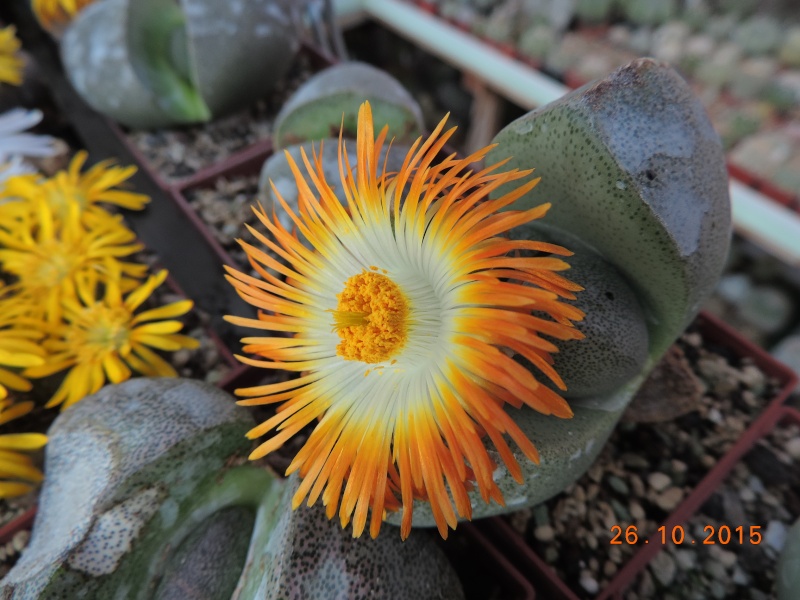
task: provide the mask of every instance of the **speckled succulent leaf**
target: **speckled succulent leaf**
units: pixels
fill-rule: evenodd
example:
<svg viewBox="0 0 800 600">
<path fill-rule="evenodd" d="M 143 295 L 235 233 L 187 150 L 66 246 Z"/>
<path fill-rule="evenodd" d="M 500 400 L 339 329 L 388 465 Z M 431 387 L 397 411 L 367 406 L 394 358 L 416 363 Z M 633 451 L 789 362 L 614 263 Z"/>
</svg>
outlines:
<svg viewBox="0 0 800 600">
<path fill-rule="evenodd" d="M 722 270 L 730 242 L 731 228 L 727 178 L 722 147 L 702 106 L 679 75 L 673 69 L 649 59 L 641 59 L 619 69 L 605 79 L 589 84 L 511 123 L 494 140 L 499 146 L 489 160 L 511 155 L 510 168 L 534 165 L 542 180 L 534 190 L 513 206 L 526 209 L 543 201 L 553 201 L 546 225 L 572 233 L 610 262 L 634 288 L 647 315 L 652 359 L 657 359 L 695 316 L 704 298 L 711 292 Z"/>
<path fill-rule="evenodd" d="M 301 480 L 294 474 L 288 481 L 274 517 L 277 521 L 273 530 L 259 539 L 256 533 L 252 546 L 258 554 L 249 564 L 235 599 L 240 600 L 316 599 L 341 598 L 390 598 L 394 600 L 414 600 L 426 598 L 444 600 L 458 600 L 464 597 L 460 582 L 446 558 L 430 536 L 422 534 L 410 536 L 405 542 L 400 541 L 396 531 L 383 530 L 376 539 L 354 538 L 334 520 L 328 520 L 322 506 L 306 507 L 292 510 L 292 500 Z"/>
<path fill-rule="evenodd" d="M 86 10 L 70 25 L 62 42 L 62 56 L 67 74 L 76 89 L 93 108 L 133 128 L 153 128 L 184 123 L 201 122 L 244 107 L 270 91 L 287 69 L 299 46 L 284 3 L 268 0 L 232 0 L 226 3 L 212 0 L 107 0 Z"/>
<path fill-rule="evenodd" d="M 800 519 L 789 530 L 787 537 L 776 568 L 776 591 L 778 600 L 791 600 L 795 599 L 800 588 Z"/>
<path fill-rule="evenodd" d="M 568 388 L 561 393 L 570 401 L 582 398 L 595 398 L 612 393 L 640 373 L 648 358 L 649 335 L 643 310 L 635 293 L 617 270 L 578 238 L 564 231 L 551 228 L 542 220 L 524 225 L 512 231 L 510 237 L 516 239 L 534 239 L 567 247 L 575 254 L 569 258 L 569 278 L 585 287 L 573 303 L 585 312 L 585 317 L 578 327 L 586 337 L 580 340 L 559 341 L 559 351 L 554 354 L 554 366 Z M 516 358 L 531 367 L 523 358 Z"/>
<path fill-rule="evenodd" d="M 138 0 L 127 4 L 127 30 L 130 64 L 140 81 L 153 92 L 158 106 L 176 122 L 193 122 L 211 120 L 211 111 L 196 88 L 196 83 L 192 81 L 185 54 L 181 54 L 177 46 L 188 43 L 186 32 L 186 20 L 182 11 L 173 0 Z"/>
<path fill-rule="evenodd" d="M 163 571 L 165 546 L 175 548 L 215 511 L 232 505 L 253 509 L 266 499 L 270 478 L 264 471 L 249 467 L 247 476 L 232 471 L 220 478 L 228 459 L 250 447 L 243 434 L 253 425 L 251 416 L 222 391 L 200 382 L 177 379 L 140 379 L 109 386 L 61 414 L 51 428 L 45 467 L 48 476 L 42 494 L 30 547 L 0 585 L 0 598 L 75 598 L 79 589 L 85 598 L 113 598 L 119 590 L 130 589 L 129 598 L 150 598 L 147 584 Z"/>
<path fill-rule="evenodd" d="M 193 79 L 196 83 L 198 92 L 216 116 L 245 107 L 255 99 L 266 95 L 286 72 L 300 44 L 290 23 L 287 2 L 272 0 L 179 0 L 186 19 L 187 44 L 190 67 L 194 69 Z"/>
<path fill-rule="evenodd" d="M 422 118 L 421 109 L 405 88 L 391 76 L 380 70 L 364 63 L 350 62 L 332 66 L 317 74 L 300 87 L 284 105 L 276 119 L 273 142 L 276 148 L 282 148 L 309 140 L 320 140 L 338 134 L 344 117 L 344 137 L 355 137 L 358 106 L 365 101 L 370 101 L 376 126 L 381 127 L 387 123 L 389 127 L 389 138 L 410 143 L 422 133 Z"/>
<path fill-rule="evenodd" d="M 84 100 L 94 109 L 134 128 L 160 127 L 170 124 L 173 120 L 159 105 L 157 96 L 139 80 L 131 64 L 127 43 L 126 22 L 126 0 L 106 0 L 87 7 L 66 31 L 61 43 L 61 55 L 65 71 L 72 85 Z"/>
</svg>

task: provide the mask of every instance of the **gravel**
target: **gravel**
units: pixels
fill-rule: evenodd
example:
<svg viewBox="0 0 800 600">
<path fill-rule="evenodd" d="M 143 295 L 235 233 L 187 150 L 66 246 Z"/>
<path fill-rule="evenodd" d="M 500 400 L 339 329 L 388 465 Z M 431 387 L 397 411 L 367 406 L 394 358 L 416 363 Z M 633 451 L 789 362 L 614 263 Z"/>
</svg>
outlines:
<svg viewBox="0 0 800 600">
<path fill-rule="evenodd" d="M 681 545 L 667 544 L 624 596 L 625 600 L 636 600 L 654 597 L 679 600 L 695 600 L 715 598 L 730 598 L 760 600 L 774 597 L 774 575 L 777 558 L 783 547 L 788 529 L 800 515 L 800 460 L 789 453 L 788 447 L 800 437 L 800 427 L 794 423 L 780 426 L 759 442 L 734 468 L 722 485 L 691 519 L 683 525 L 687 540 Z M 662 581 L 664 564 L 671 558 L 678 566 L 668 583 Z M 750 542 L 750 526 L 758 527 L 763 539 L 757 545 Z M 730 542 L 723 545 L 718 533 L 724 525 L 731 530 Z M 708 538 L 712 526 L 714 531 L 713 545 L 702 543 Z M 743 544 L 736 530 L 737 526 L 743 526 Z"/>
<path fill-rule="evenodd" d="M 691 412 L 673 420 L 654 424 L 621 422 L 595 463 L 578 482 L 542 505 L 507 516 L 510 524 L 523 535 L 532 548 L 580 598 L 592 598 L 604 588 L 618 571 L 726 452 L 774 395 L 775 384 L 746 359 L 741 361 L 724 349 L 705 343 L 697 331 L 690 330 L 678 342 L 703 390 L 698 403 Z M 665 588 L 664 581 L 680 580 L 690 557 L 669 555 L 643 574 L 640 583 L 643 599 L 648 591 Z M 616 524 L 622 528 L 622 539 L 628 526 L 636 525 L 639 544 L 610 545 Z"/>
<path fill-rule="evenodd" d="M 258 199 L 258 175 L 217 178 L 213 187 L 191 189 L 185 192 L 187 201 L 205 223 L 215 238 L 229 255 L 237 267 L 241 269 L 248 264 L 246 254 L 235 240 L 239 237 L 252 242 L 252 235 L 246 229 L 245 224 L 253 225 L 263 232 L 264 226 L 257 226 L 258 220 L 252 210 Z"/>
</svg>

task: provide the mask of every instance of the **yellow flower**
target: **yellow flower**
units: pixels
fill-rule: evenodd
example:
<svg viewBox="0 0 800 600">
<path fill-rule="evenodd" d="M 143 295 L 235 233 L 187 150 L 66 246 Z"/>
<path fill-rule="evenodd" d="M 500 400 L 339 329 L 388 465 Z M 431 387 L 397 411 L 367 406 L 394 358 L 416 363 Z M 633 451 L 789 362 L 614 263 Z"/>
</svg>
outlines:
<svg viewBox="0 0 800 600">
<path fill-rule="evenodd" d="M 427 498 L 442 537 L 457 524 L 457 516 L 472 517 L 467 489 L 475 483 L 484 500 L 502 502 L 502 495 L 492 476 L 495 465 L 481 438 L 487 434 L 516 480 L 522 481 L 521 470 L 502 435 L 507 433 L 531 461 L 538 462 L 537 450 L 502 407 L 506 403 L 565 418 L 573 416 L 567 402 L 511 357 L 515 352 L 532 362 L 561 390 L 565 385 L 550 365 L 556 346 L 539 334 L 565 340 L 583 337 L 571 322 L 582 319 L 583 312 L 560 301 L 581 288 L 555 273 L 569 267 L 560 258 L 512 256 L 517 249 L 571 255 L 559 246 L 531 241 L 512 241 L 498 235 L 545 214 L 548 204 L 529 210 L 499 212 L 536 185 L 535 179 L 496 199 L 488 200 L 489 192 L 530 175 L 530 171 L 496 172 L 503 162 L 473 174 L 471 164 L 484 158 L 489 147 L 463 159 L 451 157 L 433 164 L 454 129 L 442 134 L 444 120 L 427 141 L 418 140 L 395 175 L 378 172 L 386 128 L 375 139 L 369 103 L 358 111 L 357 173 L 354 177 L 340 138 L 340 180 L 335 185 L 347 199 L 344 206 L 325 179 L 319 154 L 303 158 L 307 175 L 288 157 L 299 192 L 299 213 L 295 213 L 272 188 L 312 251 L 261 209 L 255 213 L 272 236 L 250 229 L 257 239 L 290 265 L 240 240 L 259 278 L 228 268 L 228 279 L 246 301 L 262 310 L 258 319 L 227 317 L 231 323 L 279 333 L 271 337 L 244 337 L 244 351 L 267 359 L 239 358 L 245 364 L 300 372 L 298 379 L 236 391 L 243 405 L 280 403 L 276 415 L 248 432 L 251 439 L 277 432 L 250 455 L 254 460 L 275 450 L 310 423 L 318 423 L 288 469 L 304 479 L 292 504 L 324 502 L 329 519 L 338 511 L 343 527 L 352 521 L 354 537 L 362 534 L 371 510 L 370 535 L 377 536 L 385 511 L 403 507 L 401 537 L 410 535 L 413 498 Z M 286 276 L 285 281 L 270 274 L 271 268 Z"/>
<path fill-rule="evenodd" d="M 34 316 L 43 316 L 50 324 L 60 321 L 62 298 L 75 298 L 75 283 L 77 278 L 87 271 L 106 272 L 106 258 L 112 257 L 116 259 L 130 255 L 142 249 L 142 245 L 136 241 L 135 234 L 125 227 L 121 215 L 113 216 L 103 213 L 79 215 L 77 205 L 71 203 L 64 220 L 57 220 L 49 206 L 44 203 L 35 203 L 36 218 L 21 217 L 11 222 L 9 230 L 0 229 L 0 267 L 17 278 L 9 289 L 37 309 L 31 311 Z M 118 262 L 124 276 L 121 283 L 124 291 L 132 289 L 147 271 L 146 265 Z"/>
<path fill-rule="evenodd" d="M 21 44 L 16 35 L 16 30 L 14 26 L 8 26 L 4 28 L 0 28 L 0 83 L 7 83 L 18 86 L 22 84 L 23 76 L 24 63 L 22 59 L 19 55 Z"/>
<path fill-rule="evenodd" d="M 193 307 L 191 300 L 183 300 L 135 314 L 137 310 L 166 278 L 167 272 L 162 270 L 124 297 L 119 285 L 120 276 L 113 261 L 108 261 L 109 277 L 102 282 L 106 290 L 101 300 L 97 299 L 99 279 L 94 271 L 78 278 L 76 284 L 77 299 L 64 298 L 64 323 L 56 328 L 53 336 L 43 344 L 49 353 L 46 364 L 26 369 L 23 375 L 34 378 L 45 377 L 69 368 L 69 373 L 46 406 L 50 407 L 62 404 L 64 409 L 88 395 L 97 392 L 106 382 L 119 383 L 131 377 L 133 370 L 147 376 L 173 377 L 177 375 L 173 367 L 150 348 L 171 352 L 183 348 L 197 348 L 198 340 L 177 333 L 184 326 L 179 320 L 164 320 L 182 316 Z"/>
<path fill-rule="evenodd" d="M 0 290 L 0 401 L 5 401 L 8 394 L 7 388 L 16 391 L 28 391 L 32 388 L 29 381 L 4 366 L 15 369 L 43 365 L 45 353 L 38 341 L 45 335 L 43 325 L 27 315 L 28 307 L 22 302 L 8 294 L 5 290 Z"/>
<path fill-rule="evenodd" d="M 103 210 L 97 204 L 102 202 L 133 210 L 140 210 L 151 200 L 147 195 L 115 188 L 130 178 L 136 171 L 136 167 L 132 166 L 125 167 L 113 166 L 113 162 L 108 160 L 99 162 L 82 174 L 81 170 L 89 155 L 84 151 L 80 151 L 73 158 L 68 169 L 57 172 L 52 178 L 46 179 L 30 175 L 10 178 L 7 182 L 3 197 L 45 201 L 59 218 L 65 218 L 71 204 L 77 204 L 82 214 L 97 214 Z"/>
<path fill-rule="evenodd" d="M 86 6 L 92 3 L 95 0 L 31 0 L 31 4 L 33 11 L 42 27 L 54 34 L 58 33 Z"/>
<path fill-rule="evenodd" d="M 4 498 L 22 495 L 32 490 L 35 484 L 40 483 L 43 479 L 42 473 L 33 463 L 30 457 L 23 453 L 40 449 L 46 444 L 47 438 L 44 434 L 36 433 L 5 433 L 0 435 L 0 498 Z M 14 403 L 9 399 L 0 401 L 0 426 L 27 414 L 33 409 L 34 403 L 29 401 Z"/>
</svg>

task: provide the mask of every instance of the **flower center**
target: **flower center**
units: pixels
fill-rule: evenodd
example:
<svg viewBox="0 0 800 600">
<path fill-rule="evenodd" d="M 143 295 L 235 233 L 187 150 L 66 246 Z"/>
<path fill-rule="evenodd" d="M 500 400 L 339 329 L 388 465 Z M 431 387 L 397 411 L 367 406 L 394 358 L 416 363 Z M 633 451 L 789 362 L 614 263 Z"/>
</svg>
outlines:
<svg viewBox="0 0 800 600">
<path fill-rule="evenodd" d="M 129 342 L 130 331 L 129 326 L 131 315 L 126 309 L 119 307 L 108 307 L 98 304 L 85 310 L 80 319 L 80 327 L 72 331 L 69 341 L 72 347 L 77 349 L 82 360 L 88 362 L 100 360 L 109 353 L 122 350 Z"/>
<path fill-rule="evenodd" d="M 76 246 L 57 241 L 53 241 L 40 244 L 38 252 L 31 254 L 25 269 L 18 275 L 34 285 L 47 288 L 61 285 L 67 279 L 77 270 L 84 258 L 80 253 L 81 249 Z"/>
<path fill-rule="evenodd" d="M 337 347 L 337 354 L 347 360 L 357 360 L 367 363 L 378 363 L 390 359 L 402 349 L 407 339 L 408 301 L 398 285 L 385 275 L 366 271 L 348 279 L 343 290 L 337 297 L 339 301 L 336 311 L 332 311 L 334 318 L 334 328 L 342 340 Z"/>
</svg>

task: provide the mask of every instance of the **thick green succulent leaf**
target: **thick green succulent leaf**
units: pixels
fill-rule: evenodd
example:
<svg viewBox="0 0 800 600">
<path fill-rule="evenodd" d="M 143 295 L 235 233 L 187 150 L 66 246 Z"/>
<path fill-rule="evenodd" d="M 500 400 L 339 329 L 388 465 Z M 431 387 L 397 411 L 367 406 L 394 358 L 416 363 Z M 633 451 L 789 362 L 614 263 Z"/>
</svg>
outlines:
<svg viewBox="0 0 800 600">
<path fill-rule="evenodd" d="M 507 506 L 488 505 L 473 491 L 473 518 L 499 514 L 546 501 L 579 478 L 591 465 L 651 367 L 696 314 L 722 271 L 730 239 L 730 209 L 722 148 L 700 103 L 692 97 L 687 84 L 670 68 L 645 58 L 622 68 L 605 79 L 582 88 L 511 123 L 496 136 L 497 147 L 486 161 L 490 163 L 512 156 L 506 168 L 537 169 L 533 176 L 542 176 L 541 182 L 509 209 L 527 209 L 550 201 L 553 207 L 540 222 L 511 232 L 513 237 L 552 240 L 575 251 L 574 268 L 564 274 L 587 288 L 574 303 L 588 312 L 585 324 L 577 324 L 586 334 L 586 340 L 566 343 L 554 360 L 569 387 L 565 393 L 575 414 L 571 420 L 542 415 L 531 409 L 506 408 L 518 426 L 537 447 L 542 461 L 538 467 L 513 448 L 525 482 L 517 485 L 504 466 L 498 466 L 493 477 L 503 493 Z M 418 503 L 414 508 L 414 525 L 430 527 L 434 523 L 428 504 Z M 489 449 L 498 465 L 503 465 L 498 453 Z M 392 514 L 388 520 L 399 523 L 402 515 Z"/>
<path fill-rule="evenodd" d="M 543 177 L 539 185 L 510 208 L 527 208 L 549 201 L 554 205 L 542 222 L 575 235 L 612 264 L 636 291 L 648 317 L 651 359 L 656 360 L 691 321 L 714 286 L 724 266 L 731 235 L 727 174 L 721 145 L 702 106 L 682 78 L 669 67 L 649 59 L 639 59 L 615 72 L 608 77 L 579 89 L 512 122 L 495 137 L 496 147 L 488 161 L 513 156 L 507 167 L 532 168 Z"/>
<path fill-rule="evenodd" d="M 108 0 L 84 10 L 68 29 L 62 42 L 62 56 L 66 72 L 77 91 L 93 108 L 132 128 L 153 128 L 178 124 L 207 121 L 216 116 L 245 107 L 271 90 L 288 68 L 299 45 L 285 4 L 271 0 L 234 0 L 223 2 L 211 0 Z"/>
<path fill-rule="evenodd" d="M 289 17 L 288 3 L 274 0 L 178 0 L 185 19 L 189 65 L 193 72 L 192 78 L 198 92 L 215 116 L 245 107 L 255 99 L 267 95 L 287 70 L 300 45 Z"/>
<path fill-rule="evenodd" d="M 792 600 L 797 597 L 798 589 L 800 589 L 800 519 L 789 529 L 786 540 L 777 565 L 776 572 L 776 591 L 778 600 Z"/>
<path fill-rule="evenodd" d="M 188 75 L 191 71 L 188 61 L 188 49 L 179 47 L 187 42 L 185 16 L 173 0 L 137 0 L 127 3 L 127 39 L 131 65 L 141 82 L 152 91 L 160 108 L 178 123 L 184 122 L 189 123 L 211 120 L 211 112 Z"/>
<path fill-rule="evenodd" d="M 358 108 L 365 100 L 370 102 L 376 131 L 389 124 L 389 137 L 401 142 L 411 142 L 422 134 L 422 112 L 416 102 L 400 83 L 383 71 L 364 63 L 350 62 L 332 66 L 317 74 L 300 87 L 284 105 L 275 121 L 274 146 L 281 148 L 311 140 L 318 140 L 337 135 L 343 124 L 345 137 L 356 137 Z"/>
<path fill-rule="evenodd" d="M 244 435 L 253 425 L 252 417 L 227 394 L 207 384 L 189 380 L 140 378 L 107 387 L 61 414 L 50 429 L 45 468 L 47 474 L 31 541 L 25 554 L 1 583 L 0 597 L 12 599 L 81 598 L 103 600 L 116 597 L 149 598 L 157 582 L 164 576 L 170 549 L 179 548 L 184 540 L 204 524 L 209 525 L 217 512 L 235 505 L 256 514 L 270 499 L 269 492 L 272 479 L 265 471 L 250 466 L 225 472 L 230 459 L 249 450 L 251 444 Z M 223 551 L 235 553 L 235 545 L 222 539 Z"/>
<path fill-rule="evenodd" d="M 292 511 L 292 499 L 300 484 L 299 476 L 293 475 L 287 481 L 273 515 L 275 522 L 266 536 L 254 535 L 252 546 L 253 552 L 246 567 L 236 600 L 279 600 L 294 598 L 326 600 L 330 598 L 390 598 L 394 600 L 415 600 L 425 598 L 443 600 L 462 600 L 464 594 L 456 573 L 431 536 L 418 532 L 402 542 L 398 529 L 384 526 L 377 538 L 371 540 L 368 534 L 354 539 L 350 530 L 342 528 L 337 518 L 327 520 L 324 507 L 319 504 L 309 507 L 304 504 Z"/>
<path fill-rule="evenodd" d="M 66 74 L 73 86 L 83 99 L 94 109 L 113 118 L 130 127 L 143 128 L 164 126 L 173 122 L 173 118 L 161 107 L 158 96 L 140 80 L 132 65 L 127 39 L 127 0 L 105 0 L 86 7 L 67 29 L 61 42 L 61 55 Z"/>
<path fill-rule="evenodd" d="M 577 238 L 562 230 L 555 230 L 542 223 L 545 219 L 517 227 L 509 235 L 514 239 L 530 239 L 557 244 L 570 249 L 575 254 L 566 259 L 572 268 L 562 274 L 584 288 L 571 303 L 581 309 L 587 316 L 575 326 L 585 335 L 583 340 L 558 341 L 559 351 L 553 355 L 555 370 L 562 378 L 568 389 L 560 392 L 567 400 L 590 397 L 595 398 L 612 393 L 639 374 L 647 362 L 649 335 L 642 308 L 634 291 L 615 268 Z M 536 368 L 519 356 L 516 358 L 535 373 Z M 549 381 L 543 374 L 539 379 L 545 382 Z"/>
</svg>

